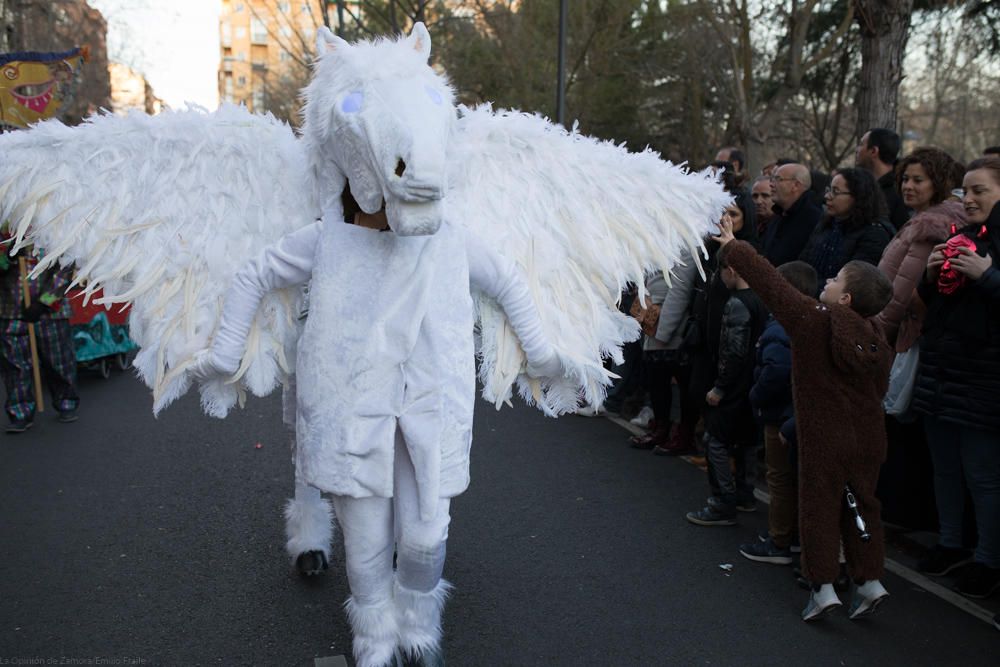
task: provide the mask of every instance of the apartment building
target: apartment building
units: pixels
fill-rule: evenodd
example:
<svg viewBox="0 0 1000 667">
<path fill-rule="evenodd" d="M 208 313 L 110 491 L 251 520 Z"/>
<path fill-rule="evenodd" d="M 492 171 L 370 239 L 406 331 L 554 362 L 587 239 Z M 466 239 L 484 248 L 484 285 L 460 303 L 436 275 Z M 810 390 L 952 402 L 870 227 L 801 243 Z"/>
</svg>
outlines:
<svg viewBox="0 0 1000 667">
<path fill-rule="evenodd" d="M 307 80 L 318 28 L 324 24 L 321 2 L 325 3 L 332 29 L 337 30 L 337 2 L 329 0 L 223 0 L 220 18 L 220 51 L 219 92 L 221 101 L 246 105 L 252 111 L 270 111 L 278 117 L 294 122 L 298 107 L 298 92 Z M 345 0 L 344 4 L 356 17 L 360 11 L 360 0 Z M 345 23 L 353 19 L 347 13 Z"/>
</svg>

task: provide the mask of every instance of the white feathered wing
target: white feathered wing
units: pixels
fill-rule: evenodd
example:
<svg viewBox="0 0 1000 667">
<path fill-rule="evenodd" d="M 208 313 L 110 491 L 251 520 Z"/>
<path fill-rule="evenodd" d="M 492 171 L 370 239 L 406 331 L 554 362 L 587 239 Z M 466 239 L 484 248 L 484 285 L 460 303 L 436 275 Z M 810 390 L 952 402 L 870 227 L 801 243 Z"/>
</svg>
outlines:
<svg viewBox="0 0 1000 667">
<path fill-rule="evenodd" d="M 731 199 L 710 172 L 693 173 L 664 161 L 654 152 L 630 153 L 623 147 L 567 131 L 537 116 L 514 111 L 493 112 L 487 105 L 474 109 L 462 108 L 449 149 L 450 168 L 446 202 L 449 219 L 472 230 L 523 271 L 548 336 L 568 371 L 566 377 L 533 380 L 525 374 L 525 355 L 498 304 L 483 295 L 476 295 L 481 357 L 480 373 L 484 398 L 499 405 L 510 398 L 515 383 L 522 397 L 551 415 L 575 411 L 580 403 L 600 406 L 611 378 L 601 364 L 605 357 L 621 362 L 621 345 L 640 336 L 637 322 L 617 309 L 622 288 L 629 282 L 642 286 L 646 272 L 662 269 L 667 276 L 686 248 L 696 259 L 704 249 L 702 239 L 716 228 L 722 212 Z"/>
<path fill-rule="evenodd" d="M 318 217 L 302 149 L 290 128 L 270 117 L 256 115 L 228 104 L 215 113 L 191 110 L 148 116 L 136 112 L 124 118 L 102 114 L 72 129 L 56 121 L 44 122 L 29 130 L 0 136 L 0 213 L 16 235 L 14 251 L 30 243 L 45 250 L 38 271 L 55 262 L 77 266 L 77 278 L 90 291 L 104 289 L 103 304 L 131 302 L 130 333 L 141 349 L 134 363 L 144 381 L 154 390 L 154 414 L 185 393 L 193 382 L 186 370 L 194 354 L 207 346 L 218 324 L 223 295 L 237 270 L 261 249 Z M 260 396 L 272 391 L 291 366 L 283 351 L 295 341 L 300 296 L 296 289 L 269 293 L 260 306 L 241 367 L 234 379 L 206 383 L 201 387 L 202 403 L 207 413 L 222 417 L 242 397 L 244 388 Z"/>
</svg>

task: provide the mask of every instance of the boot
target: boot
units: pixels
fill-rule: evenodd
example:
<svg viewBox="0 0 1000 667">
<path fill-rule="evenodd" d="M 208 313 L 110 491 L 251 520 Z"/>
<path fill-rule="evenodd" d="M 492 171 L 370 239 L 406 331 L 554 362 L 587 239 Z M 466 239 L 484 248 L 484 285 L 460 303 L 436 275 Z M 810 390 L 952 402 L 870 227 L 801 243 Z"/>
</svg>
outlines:
<svg viewBox="0 0 1000 667">
<path fill-rule="evenodd" d="M 395 607 L 392 600 L 387 600 L 371 605 L 357 603 L 353 596 L 344 603 L 352 630 L 352 648 L 357 667 L 394 667 L 396 663 L 396 649 L 398 633 L 398 625 Z"/>
<path fill-rule="evenodd" d="M 652 452 L 657 455 L 672 456 L 693 454 L 697 451 L 694 445 L 694 431 L 692 427 L 682 422 L 676 425 L 668 442 L 657 446 Z"/>
<path fill-rule="evenodd" d="M 396 581 L 394 585 L 394 593 L 398 625 L 399 647 L 406 666 L 433 667 L 443 667 L 445 663 L 442 649 L 440 645 L 442 633 L 441 618 L 445 601 L 452 587 L 447 581 L 441 580 L 435 588 L 427 593 L 406 589 Z"/>
<path fill-rule="evenodd" d="M 299 573 L 305 576 L 312 576 L 325 571 L 328 567 L 333 531 L 332 509 L 329 501 L 322 498 L 316 489 L 314 493 L 300 493 L 297 489 L 296 497 L 288 501 L 285 508 L 286 550 Z"/>
</svg>

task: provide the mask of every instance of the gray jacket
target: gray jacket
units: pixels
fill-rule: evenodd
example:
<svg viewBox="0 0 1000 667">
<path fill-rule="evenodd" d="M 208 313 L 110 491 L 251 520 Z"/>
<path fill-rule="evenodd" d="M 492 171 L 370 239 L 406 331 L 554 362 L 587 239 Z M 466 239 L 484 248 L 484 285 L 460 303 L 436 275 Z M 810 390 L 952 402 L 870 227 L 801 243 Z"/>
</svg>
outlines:
<svg viewBox="0 0 1000 667">
<path fill-rule="evenodd" d="M 661 309 L 655 337 L 644 336 L 643 351 L 666 350 L 677 350 L 682 343 L 681 330 L 686 319 L 693 291 L 693 287 L 697 274 L 696 264 L 690 253 L 686 251 L 681 255 L 683 264 L 676 264 L 672 270 L 671 283 L 669 287 L 661 272 L 657 272 L 647 277 L 646 288 L 649 293 L 649 300 L 654 304 L 661 305 Z"/>
</svg>

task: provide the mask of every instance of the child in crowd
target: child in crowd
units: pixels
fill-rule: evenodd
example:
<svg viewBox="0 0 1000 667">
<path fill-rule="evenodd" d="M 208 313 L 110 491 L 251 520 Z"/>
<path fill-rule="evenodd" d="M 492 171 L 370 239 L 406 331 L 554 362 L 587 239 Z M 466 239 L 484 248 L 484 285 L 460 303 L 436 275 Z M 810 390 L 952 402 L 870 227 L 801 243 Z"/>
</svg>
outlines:
<svg viewBox="0 0 1000 667">
<path fill-rule="evenodd" d="M 729 265 L 724 247 L 718 257 L 721 278 L 730 293 L 723 311 L 715 382 L 705 397 L 705 443 L 710 482 L 714 481 L 720 496 L 711 498 L 706 508 L 686 514 L 687 520 L 698 525 L 736 525 L 739 485 L 746 481 L 738 479 L 730 466 L 730 453 L 737 457 L 745 457 L 756 445 L 756 429 L 748 396 L 753 380 L 754 350 L 767 316 L 764 306 L 735 268 Z M 736 470 L 746 470 L 745 461 L 737 461 Z M 724 215 L 723 222 L 732 228 L 732 219 Z"/>
<path fill-rule="evenodd" d="M 797 537 L 798 510 L 796 472 L 792 465 L 792 458 L 789 444 L 780 438 L 780 426 L 793 417 L 793 407 L 791 381 L 791 343 L 782 324 L 770 316 L 757 345 L 754 381 L 749 397 L 757 422 L 763 426 L 767 483 L 770 500 L 768 515 L 768 538 L 762 542 L 757 540 L 740 546 L 740 553 L 749 560 L 777 564 L 791 564 L 793 560 L 791 548 Z M 811 297 L 817 293 L 817 273 L 807 262 L 793 261 L 781 265 L 777 270 L 788 283 L 804 294 Z"/>
<path fill-rule="evenodd" d="M 794 287 L 748 244 L 736 242 L 725 219 L 715 240 L 727 247 L 726 261 L 746 280 L 784 327 L 791 340 L 793 391 L 798 433 L 800 531 L 803 573 L 812 584 L 812 592 L 801 617 L 808 622 L 841 605 L 833 586 L 839 570 L 838 557 L 842 540 L 849 572 L 856 585 L 849 614 L 852 619 L 871 613 L 888 594 L 879 581 L 884 569 L 884 546 L 879 503 L 874 494 L 880 466 L 887 450 L 882 401 L 887 389 L 893 353 L 880 327 L 873 319 L 891 298 L 891 283 L 875 266 L 859 261 L 848 262 L 826 285 L 817 302 Z M 854 516 L 845 506 L 845 489 L 849 485 L 870 536 L 866 542 L 856 525 Z"/>
</svg>

